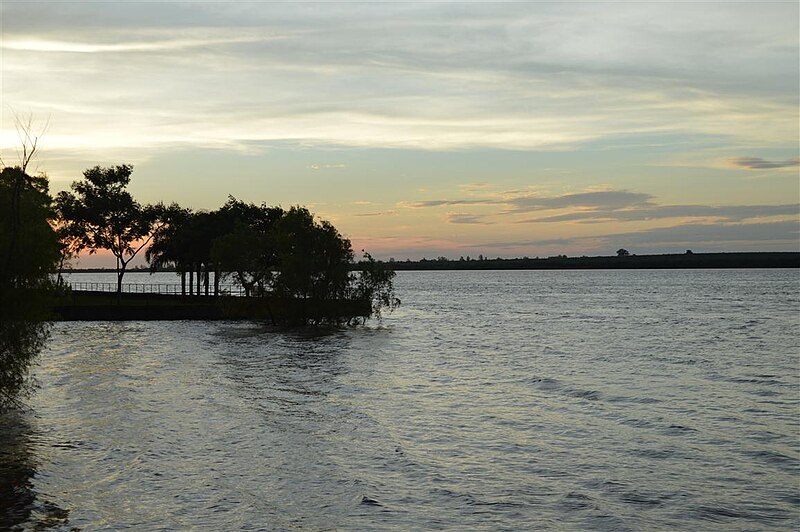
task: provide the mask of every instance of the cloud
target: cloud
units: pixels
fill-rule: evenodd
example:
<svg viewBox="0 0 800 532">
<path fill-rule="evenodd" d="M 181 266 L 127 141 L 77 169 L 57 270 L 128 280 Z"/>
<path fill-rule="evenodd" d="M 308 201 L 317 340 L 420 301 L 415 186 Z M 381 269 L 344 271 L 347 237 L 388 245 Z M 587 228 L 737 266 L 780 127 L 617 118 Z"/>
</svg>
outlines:
<svg viewBox="0 0 800 532">
<path fill-rule="evenodd" d="M 598 208 L 611 211 L 627 207 L 641 205 L 648 205 L 652 198 L 650 194 L 632 192 L 625 190 L 605 190 L 603 191 L 591 191 L 550 196 L 524 191 L 503 194 L 501 198 L 493 195 L 478 199 L 432 200 L 427 200 L 412 203 L 408 206 L 415 208 L 424 208 L 448 206 L 487 205 L 499 205 L 506 206 L 510 212 L 516 213 L 566 208 L 571 207 Z"/>
<path fill-rule="evenodd" d="M 765 10 L 744 4 L 692 6 L 688 4 L 628 3 L 615 9 L 589 4 L 376 3 L 368 4 L 325 3 L 318 5 L 275 3 L 5 2 L 3 8 L 3 103 L 54 117 L 52 134 L 71 149 L 91 151 L 113 146 L 163 148 L 184 145 L 241 149 L 253 142 L 291 141 L 298 146 L 398 147 L 431 150 L 482 148 L 554 150 L 571 149 L 604 139 L 658 133 L 723 137 L 742 144 L 783 147 L 796 144 L 797 78 L 797 6 L 776 4 Z M 125 134 L 111 135 L 109 123 Z"/>
<path fill-rule="evenodd" d="M 434 207 L 470 204 L 495 206 L 490 212 L 470 213 L 447 213 L 447 221 L 451 223 L 476 224 L 487 223 L 487 219 L 515 224 L 552 224 L 557 229 L 546 229 L 549 237 L 527 240 L 487 242 L 466 248 L 503 250 L 507 253 L 536 253 L 538 248 L 557 248 L 578 250 L 582 253 L 602 249 L 608 245 L 626 245 L 651 250 L 665 250 L 694 243 L 703 244 L 706 248 L 723 250 L 732 248 L 759 249 L 797 246 L 800 215 L 800 204 L 756 205 L 705 205 L 699 204 L 659 205 L 651 194 L 625 190 L 592 190 L 556 195 L 551 195 L 523 190 L 505 194 L 499 199 L 487 191 L 487 197 L 467 200 L 432 200 L 421 202 L 421 206 Z M 574 234 L 575 230 L 559 224 L 574 222 L 581 224 L 611 224 L 617 231 L 604 233 L 592 227 L 591 235 L 563 236 L 551 234 L 554 230 L 566 230 Z M 642 222 L 655 222 L 673 220 L 673 225 L 623 232 L 619 231 L 619 222 L 631 222 L 635 228 Z M 530 217 L 523 216 L 538 211 L 547 212 L 546 216 Z M 511 225 L 507 232 L 512 234 L 516 232 Z M 677 219 L 683 219 L 681 223 L 674 223 Z"/>
<path fill-rule="evenodd" d="M 702 244 L 709 248 L 731 250 L 733 244 L 745 247 L 753 246 L 762 247 L 772 244 L 781 245 L 785 250 L 787 245 L 796 249 L 800 240 L 800 224 L 796 221 L 780 221 L 782 222 L 728 224 L 724 223 L 693 223 L 628 232 L 589 236 L 570 237 L 559 239 L 543 239 L 499 242 L 488 242 L 475 246 L 484 248 L 505 249 L 534 248 L 540 246 L 562 245 L 586 249 L 592 247 L 612 245 L 653 249 L 665 249 L 669 247 Z"/>
<path fill-rule="evenodd" d="M 446 200 L 429 200 L 412 203 L 408 206 L 416 208 L 430 208 L 456 206 L 496 206 L 491 214 L 517 217 L 520 215 L 542 211 L 562 211 L 556 214 L 514 220 L 515 223 L 532 224 L 575 222 L 582 224 L 616 222 L 638 222 L 677 218 L 711 218 L 721 222 L 740 222 L 748 219 L 800 215 L 800 204 L 758 205 L 730 205 L 718 206 L 697 204 L 677 205 L 658 205 L 651 194 L 624 190 L 591 190 L 559 195 L 548 195 L 526 191 L 517 191 L 498 195 L 489 193 L 483 198 Z M 476 223 L 488 213 L 477 214 L 448 214 L 448 220 L 452 223 Z"/>
<path fill-rule="evenodd" d="M 463 200 L 429 200 L 412 203 L 408 205 L 413 208 L 420 208 L 433 207 L 448 206 L 471 205 L 488 205 L 502 203 L 502 201 L 490 199 L 471 200 L 465 199 Z"/>
<path fill-rule="evenodd" d="M 487 221 L 486 216 L 466 213 L 447 213 L 447 222 L 454 224 L 464 224 L 487 225 L 491 225 L 495 222 Z"/>
<path fill-rule="evenodd" d="M 602 221 L 642 221 L 675 218 L 690 218 L 694 217 L 711 218 L 718 218 L 725 221 L 732 222 L 753 218 L 794 215 L 800 214 L 800 204 L 784 204 L 782 205 L 748 205 L 726 206 L 691 205 L 650 205 L 638 208 L 629 208 L 622 210 L 613 210 L 609 209 L 572 212 L 563 214 L 522 220 L 518 223 L 539 223 L 580 222 L 584 223 Z"/>
<path fill-rule="evenodd" d="M 602 208 L 610 211 L 636 205 L 647 205 L 652 198 L 650 194 L 632 192 L 624 190 L 617 191 L 613 190 L 606 191 L 593 191 L 552 196 L 524 195 L 510 199 L 506 202 L 512 206 L 513 210 L 518 212 L 575 207 Z"/>
<path fill-rule="evenodd" d="M 347 165 L 343 164 L 315 164 L 317 163 L 306 166 L 306 168 L 316 171 L 322 170 L 335 169 L 345 169 Z"/>
<path fill-rule="evenodd" d="M 361 217 L 366 217 L 389 216 L 396 216 L 398 212 L 391 210 L 389 211 L 382 211 L 362 213 L 356 213 L 352 216 Z"/>
<path fill-rule="evenodd" d="M 800 158 L 796 157 L 782 161 L 770 161 L 756 157 L 739 157 L 731 159 L 731 162 L 736 166 L 753 170 L 774 169 L 793 167 L 800 166 Z"/>
<path fill-rule="evenodd" d="M 796 248 L 800 239 L 800 226 L 797 221 L 785 221 L 781 222 L 759 223 L 717 224 L 688 224 L 648 230 L 610 235 L 606 238 L 616 239 L 633 244 L 649 246 L 662 246 L 666 244 L 754 242 L 793 242 Z"/>
<path fill-rule="evenodd" d="M 108 43 L 86 42 L 75 42 L 31 39 L 23 40 L 11 39 L 3 42 L 2 48 L 11 51 L 66 53 L 108 53 L 176 51 L 194 48 L 257 42 L 262 41 L 268 38 L 264 36 L 235 36 L 231 35 L 220 38 L 188 39 L 158 39 L 149 41 Z"/>
</svg>

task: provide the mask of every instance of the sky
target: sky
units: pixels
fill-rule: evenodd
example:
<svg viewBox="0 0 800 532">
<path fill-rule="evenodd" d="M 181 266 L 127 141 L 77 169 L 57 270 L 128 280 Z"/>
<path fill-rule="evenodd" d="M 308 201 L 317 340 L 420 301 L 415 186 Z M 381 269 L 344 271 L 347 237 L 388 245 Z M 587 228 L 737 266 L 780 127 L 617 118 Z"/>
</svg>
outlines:
<svg viewBox="0 0 800 532">
<path fill-rule="evenodd" d="M 0 3 L 0 154 L 7 165 L 14 162 L 19 141 L 15 119 L 30 117 L 40 138 L 35 170 L 49 175 L 52 191 L 66 190 L 88 167 L 134 164 L 130 190 L 141 203 L 174 202 L 198 210 L 215 210 L 230 196 L 257 204 L 304 205 L 331 222 L 359 249 L 385 259 L 494 256 L 611 255 L 622 246 L 634 253 L 745 251 L 796 251 L 800 249 L 800 39 L 798 3 L 696 2 L 369 2 L 14 2 Z M 102 255 L 80 260 L 80 266 L 114 265 Z"/>
</svg>

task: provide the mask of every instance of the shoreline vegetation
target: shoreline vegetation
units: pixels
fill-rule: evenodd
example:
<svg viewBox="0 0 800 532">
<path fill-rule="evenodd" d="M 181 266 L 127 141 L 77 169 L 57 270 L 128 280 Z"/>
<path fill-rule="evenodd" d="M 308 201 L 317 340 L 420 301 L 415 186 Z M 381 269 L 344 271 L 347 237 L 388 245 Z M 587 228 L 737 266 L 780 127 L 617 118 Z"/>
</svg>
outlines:
<svg viewBox="0 0 800 532">
<path fill-rule="evenodd" d="M 58 227 L 65 259 L 85 251 L 109 250 L 116 259 L 116 292 L 110 303 L 106 294 L 70 289 L 62 283 L 63 262 L 58 271 L 57 284 L 63 286 L 67 295 L 56 298 L 52 311 L 55 316 L 68 320 L 129 319 L 238 319 L 266 320 L 275 325 L 359 324 L 399 305 L 393 289 L 394 272 L 387 264 L 379 264 L 366 251 L 358 264 L 350 242 L 328 221 L 319 219 L 304 206 L 289 207 L 249 204 L 230 196 L 220 208 L 210 211 L 195 211 L 173 204 L 139 205 L 126 190 L 132 171 L 131 164 L 105 168 L 95 167 L 85 171 L 83 180 L 71 183 L 71 191 L 60 192 L 55 200 Z M 180 276 L 180 293 L 145 297 L 124 293 L 123 279 L 136 255 L 144 257 L 153 272 L 169 268 Z M 219 284 L 227 279 L 243 289 L 243 297 L 230 297 Z"/>
<path fill-rule="evenodd" d="M 20 165 L 7 167 L 0 159 L 0 411 L 21 404 L 18 400 L 32 390 L 29 368 L 48 337 L 48 322 L 58 320 L 245 319 L 285 326 L 357 324 L 400 305 L 394 294 L 392 268 L 373 259 L 365 250 L 358 263 L 351 244 L 329 221 L 321 220 L 303 206 L 280 207 L 247 203 L 230 196 L 220 208 L 212 211 L 196 211 L 173 204 L 144 205 L 137 202 L 127 190 L 133 169 L 132 165 L 88 168 L 82 178 L 53 198 L 46 175 L 30 176 L 26 169 L 36 150 L 38 138 L 30 133 L 30 124 L 18 124 L 22 142 Z M 116 291 L 111 294 L 73 290 L 63 282 L 62 274 L 72 257 L 108 250 L 116 258 Z M 128 267 L 137 256 L 144 256 L 153 270 L 168 267 L 180 272 L 182 293 L 157 295 L 123 294 L 123 280 Z M 230 297 L 219 285 L 227 277 L 244 290 L 244 297 Z"/>
</svg>

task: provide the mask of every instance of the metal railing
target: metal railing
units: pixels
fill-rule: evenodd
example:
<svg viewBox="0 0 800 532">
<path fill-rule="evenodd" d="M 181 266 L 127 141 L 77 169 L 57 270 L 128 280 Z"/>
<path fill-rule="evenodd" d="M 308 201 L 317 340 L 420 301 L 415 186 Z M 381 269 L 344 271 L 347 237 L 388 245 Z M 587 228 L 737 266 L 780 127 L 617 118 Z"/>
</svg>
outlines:
<svg viewBox="0 0 800 532">
<path fill-rule="evenodd" d="M 123 293 L 155 294 L 172 295 L 190 295 L 188 286 L 187 284 L 184 292 L 181 284 L 155 283 L 123 283 L 121 287 Z M 64 284 L 72 290 L 77 291 L 117 292 L 117 283 L 109 282 L 85 282 L 71 281 L 67 280 Z M 245 296 L 245 291 L 240 285 L 232 284 L 219 285 L 219 295 L 241 296 Z M 209 296 L 213 296 L 214 290 L 213 286 L 209 286 Z M 199 296 L 205 296 L 205 288 L 201 287 Z M 196 292 L 192 295 L 198 295 Z"/>
</svg>

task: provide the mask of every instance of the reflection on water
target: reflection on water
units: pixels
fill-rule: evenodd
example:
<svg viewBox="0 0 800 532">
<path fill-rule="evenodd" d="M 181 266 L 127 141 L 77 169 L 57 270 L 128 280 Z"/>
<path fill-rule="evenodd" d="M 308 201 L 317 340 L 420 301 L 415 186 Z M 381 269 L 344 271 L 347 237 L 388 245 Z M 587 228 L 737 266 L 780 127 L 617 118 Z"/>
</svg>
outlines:
<svg viewBox="0 0 800 532">
<path fill-rule="evenodd" d="M 45 499 L 33 489 L 33 482 L 37 471 L 36 464 L 39 459 L 35 450 L 34 432 L 30 424 L 28 412 L 11 411 L 0 414 L 0 530 L 15 530 L 29 528 L 42 529 L 62 527 L 68 523 L 68 512 Z"/>
<path fill-rule="evenodd" d="M 798 386 L 800 313 L 796 271 L 659 272 L 400 272 L 397 289 L 406 305 L 380 325 L 332 330 L 281 330 L 252 324 L 191 322 L 57 323 L 37 374 L 43 386 L 30 403 L 34 413 L 4 424 L 16 430 L 3 433 L 4 506 L 9 527 L 22 523 L 83 529 L 319 530 L 400 529 L 580 529 L 603 530 L 680 529 L 797 529 L 800 525 Z"/>
</svg>

